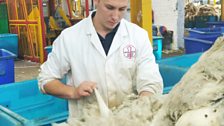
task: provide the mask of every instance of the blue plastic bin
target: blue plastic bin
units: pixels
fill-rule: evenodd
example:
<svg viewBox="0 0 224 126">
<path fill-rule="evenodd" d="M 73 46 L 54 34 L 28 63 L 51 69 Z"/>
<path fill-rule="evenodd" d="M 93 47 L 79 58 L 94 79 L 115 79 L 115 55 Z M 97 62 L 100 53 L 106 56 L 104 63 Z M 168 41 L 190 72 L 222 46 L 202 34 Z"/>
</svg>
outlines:
<svg viewBox="0 0 224 126">
<path fill-rule="evenodd" d="M 214 22 L 207 22 L 208 26 L 211 27 L 224 27 L 224 21 L 218 21 Z"/>
<path fill-rule="evenodd" d="M 162 41 L 163 37 L 157 36 L 153 36 L 153 52 L 155 56 L 156 60 L 158 60 L 162 59 Z"/>
<path fill-rule="evenodd" d="M 53 122 L 65 121 L 68 115 L 68 107 L 67 102 L 66 100 L 57 98 L 49 95 L 45 95 L 40 92 L 39 91 L 37 83 L 37 80 L 27 80 L 29 81 L 18 82 L 7 85 L 4 85 L 0 86 L 0 93 L 1 91 L 0 100 L 0 124 L 3 126 L 35 126 L 46 125 L 46 126 Z"/>
<path fill-rule="evenodd" d="M 68 116 L 68 105 L 66 100 L 62 99 L 61 99 L 40 93 L 38 88 L 37 81 L 38 80 L 27 80 L 29 81 L 18 82 L 8 85 L 4 85 L 0 86 L 0 93 L 1 91 L 0 100 L 0 124 L 3 126 L 50 126 L 51 123 L 56 122 L 62 122 L 66 120 Z M 170 90 L 170 86 L 169 89 L 164 88 L 167 92 Z"/>
<path fill-rule="evenodd" d="M 14 82 L 14 59 L 16 56 L 16 55 L 4 49 L 0 49 L 0 85 L 8 83 L 10 83 Z"/>
<path fill-rule="evenodd" d="M 201 52 L 207 51 L 214 43 L 214 41 L 209 41 L 195 38 L 185 37 L 184 38 L 185 53 L 187 54 Z"/>
<path fill-rule="evenodd" d="M 17 34 L 13 34 L 8 33 L 4 34 L 0 34 L 0 49 L 3 48 L 1 49 L 5 49 L 13 53 L 17 56 L 18 56 L 18 36 Z"/>
<path fill-rule="evenodd" d="M 209 38 L 209 37 L 214 38 L 214 37 L 218 38 L 216 37 L 221 36 L 224 31 L 224 29 L 220 27 L 216 27 L 218 28 L 200 28 L 186 29 L 189 33 L 189 36 L 187 37 L 198 38 L 203 39 L 205 40 Z"/>
<path fill-rule="evenodd" d="M 194 63 L 198 61 L 199 57 L 203 54 L 201 53 L 196 53 L 194 54 L 187 54 L 179 56 L 171 57 L 172 58 L 167 58 L 157 61 L 157 62 L 159 65 L 159 69 L 164 82 L 164 93 L 168 93 L 176 83 L 178 83 L 182 77 Z"/>
</svg>

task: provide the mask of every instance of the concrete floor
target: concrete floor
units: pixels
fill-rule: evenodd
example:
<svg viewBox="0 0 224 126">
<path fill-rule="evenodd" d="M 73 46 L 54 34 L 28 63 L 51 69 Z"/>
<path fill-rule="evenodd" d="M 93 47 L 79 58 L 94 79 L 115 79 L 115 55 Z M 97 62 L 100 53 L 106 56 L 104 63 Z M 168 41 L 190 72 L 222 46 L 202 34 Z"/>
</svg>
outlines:
<svg viewBox="0 0 224 126">
<path fill-rule="evenodd" d="M 18 82 L 27 80 L 36 79 L 38 75 L 39 71 L 40 65 L 39 63 L 36 63 L 28 61 L 20 60 L 16 60 L 15 63 L 15 82 Z"/>
</svg>

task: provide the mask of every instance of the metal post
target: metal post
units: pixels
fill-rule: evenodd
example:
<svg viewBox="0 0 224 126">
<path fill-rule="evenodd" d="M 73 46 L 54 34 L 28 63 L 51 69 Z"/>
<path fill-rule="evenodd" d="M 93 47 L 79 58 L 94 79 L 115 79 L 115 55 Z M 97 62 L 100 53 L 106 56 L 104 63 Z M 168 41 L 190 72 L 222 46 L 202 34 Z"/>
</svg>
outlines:
<svg viewBox="0 0 224 126">
<path fill-rule="evenodd" d="M 46 45 L 46 33 L 45 29 L 44 25 L 45 27 L 44 21 L 43 10 L 43 6 L 42 5 L 43 1 L 41 0 L 39 0 L 38 5 L 39 3 L 40 18 L 41 25 L 42 37 L 42 43 L 39 44 L 43 44 L 39 46 L 43 48 L 40 48 L 40 63 L 42 63 L 47 59 L 46 56 L 46 51 L 45 53 L 44 48 Z"/>
<path fill-rule="evenodd" d="M 224 21 L 224 0 L 221 0 L 221 20 Z"/>
<path fill-rule="evenodd" d="M 150 39 L 151 43 L 152 43 L 152 14 L 152 0 L 140 0 L 142 1 L 136 0 L 131 0 L 130 6 L 131 12 L 131 20 L 134 24 L 135 23 L 141 27 L 148 31 L 148 35 Z"/>
</svg>

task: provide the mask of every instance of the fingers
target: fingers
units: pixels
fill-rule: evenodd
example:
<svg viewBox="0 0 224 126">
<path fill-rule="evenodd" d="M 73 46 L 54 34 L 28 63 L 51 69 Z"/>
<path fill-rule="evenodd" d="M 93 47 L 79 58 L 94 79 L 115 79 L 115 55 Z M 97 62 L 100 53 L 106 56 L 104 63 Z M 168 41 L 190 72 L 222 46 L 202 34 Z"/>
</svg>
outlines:
<svg viewBox="0 0 224 126">
<path fill-rule="evenodd" d="M 81 94 L 79 95 L 84 96 L 90 96 L 92 94 L 86 91 L 83 91 L 79 93 Z"/>
<path fill-rule="evenodd" d="M 82 97 L 90 96 L 93 92 L 94 90 L 95 87 L 96 89 L 96 83 L 94 82 L 88 81 L 84 81 L 86 82 L 82 82 L 79 86 L 80 87 L 77 87 L 75 95 L 76 94 L 77 95 L 76 98 L 79 99 Z"/>
</svg>

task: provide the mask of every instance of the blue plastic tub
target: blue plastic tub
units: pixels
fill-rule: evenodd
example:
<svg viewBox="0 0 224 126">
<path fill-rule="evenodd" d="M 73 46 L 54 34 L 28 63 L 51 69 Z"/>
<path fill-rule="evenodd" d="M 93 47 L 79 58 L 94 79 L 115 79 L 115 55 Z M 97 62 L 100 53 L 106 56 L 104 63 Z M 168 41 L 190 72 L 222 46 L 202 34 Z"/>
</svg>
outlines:
<svg viewBox="0 0 224 126">
<path fill-rule="evenodd" d="M 0 34 L 0 49 L 5 49 L 13 53 L 17 56 L 18 56 L 18 36 L 17 34 L 13 34 L 8 33 L 4 34 Z"/>
<path fill-rule="evenodd" d="M 164 88 L 164 93 L 168 93 L 176 83 L 178 83 L 182 77 L 195 62 L 197 62 L 202 53 L 197 53 L 193 54 L 187 54 L 179 56 L 168 58 L 163 59 L 156 62 L 159 64 L 159 69 L 161 74 L 163 78 L 164 84 L 165 90 Z"/>
<path fill-rule="evenodd" d="M 0 85 L 14 82 L 14 59 L 16 56 L 16 55 L 4 49 L 0 49 Z"/>
<path fill-rule="evenodd" d="M 206 22 L 206 25 L 207 23 L 209 27 L 224 27 L 224 21 L 217 21 L 215 22 Z"/>
<path fill-rule="evenodd" d="M 68 116 L 68 105 L 66 100 L 61 99 L 47 95 L 44 95 L 40 93 L 37 85 L 37 80 L 28 80 L 30 81 L 18 82 L 8 85 L 4 85 L 0 86 L 0 93 L 1 91 L 0 100 L 0 124 L 3 126 L 50 126 L 51 123 L 56 122 L 62 122 L 66 120 Z M 164 89 L 164 91 L 168 92 L 171 88 L 169 87 Z"/>
<path fill-rule="evenodd" d="M 187 54 L 201 52 L 207 51 L 214 43 L 214 41 L 210 41 L 194 38 L 188 37 L 184 37 L 185 53 Z"/>
<path fill-rule="evenodd" d="M 28 80 L 30 81 L 19 82 L 8 85 L 4 85 L 0 86 L 0 93 L 1 91 L 0 100 L 0 124 L 3 126 L 33 126 L 48 125 L 53 122 L 63 121 L 68 117 L 67 101 L 63 99 L 61 99 L 40 93 L 38 88 L 37 81 L 38 80 Z"/>
<path fill-rule="evenodd" d="M 215 37 L 221 36 L 224 31 L 224 29 L 220 27 L 216 27 L 218 28 L 200 28 L 186 29 L 189 33 L 189 36 L 188 37 L 196 38 L 200 38 L 203 39 L 205 37 L 213 37 L 217 36 Z M 204 40 L 206 40 L 205 38 Z"/>
<path fill-rule="evenodd" d="M 163 37 L 157 36 L 153 36 L 153 52 L 156 59 L 157 60 L 163 59 L 162 58 L 162 41 Z"/>
</svg>

